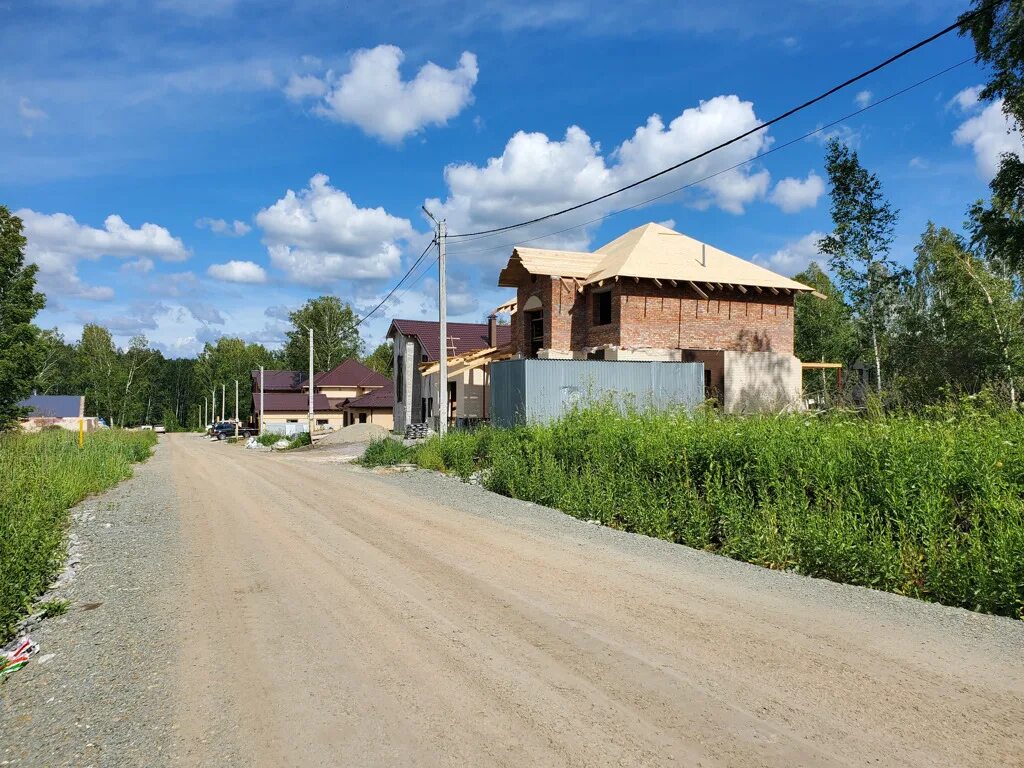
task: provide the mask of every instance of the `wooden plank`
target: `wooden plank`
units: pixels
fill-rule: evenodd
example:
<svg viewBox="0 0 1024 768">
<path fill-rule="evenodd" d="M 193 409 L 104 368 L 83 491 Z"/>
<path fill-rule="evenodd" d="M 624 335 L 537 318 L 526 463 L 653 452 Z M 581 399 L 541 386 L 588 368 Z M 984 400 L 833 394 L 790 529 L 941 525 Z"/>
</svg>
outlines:
<svg viewBox="0 0 1024 768">
<path fill-rule="evenodd" d="M 843 369 L 843 363 L 815 362 L 801 362 L 801 367 L 804 369 Z"/>
<path fill-rule="evenodd" d="M 705 299 L 708 299 L 708 295 L 702 290 L 692 281 L 687 281 L 690 287 L 700 296 Z"/>
<path fill-rule="evenodd" d="M 821 300 L 827 300 L 828 297 L 824 294 L 816 290 L 810 292 L 812 296 Z"/>
<path fill-rule="evenodd" d="M 660 289 L 663 287 L 662 283 L 656 278 L 651 278 L 655 285 Z"/>
<path fill-rule="evenodd" d="M 747 293 L 747 289 L 745 286 L 737 284 L 739 285 L 736 286 L 741 293 L 745 294 Z"/>
</svg>

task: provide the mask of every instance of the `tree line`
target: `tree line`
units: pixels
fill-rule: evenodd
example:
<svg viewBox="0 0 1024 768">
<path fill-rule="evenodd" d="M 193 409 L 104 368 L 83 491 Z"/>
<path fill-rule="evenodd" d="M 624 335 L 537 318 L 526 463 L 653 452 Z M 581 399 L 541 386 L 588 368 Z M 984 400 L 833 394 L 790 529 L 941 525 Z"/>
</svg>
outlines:
<svg viewBox="0 0 1024 768">
<path fill-rule="evenodd" d="M 87 415 L 100 417 L 110 426 L 128 427 L 143 424 L 163 424 L 168 431 L 202 429 L 206 415 L 215 420 L 222 411 L 228 417 L 235 416 L 235 381 L 238 380 L 238 417 L 244 422 L 251 416 L 251 371 L 261 368 L 308 371 L 308 328 L 313 328 L 315 371 L 326 371 L 347 359 L 356 358 L 386 376 L 391 377 L 392 354 L 389 341 L 365 355 L 365 345 L 355 325 L 357 319 L 350 305 L 331 295 L 311 299 L 288 316 L 291 326 L 280 350 L 227 335 L 207 344 L 195 358 L 167 357 L 143 335 L 132 337 L 126 346 L 119 346 L 108 329 L 98 324 L 85 324 L 80 339 L 69 342 L 58 330 L 41 329 L 32 322 L 46 301 L 35 289 L 36 266 L 25 262 L 20 220 L 0 205 L 0 430 L 13 427 L 22 414 L 16 403 L 33 393 L 85 395 Z M 215 413 L 211 411 L 214 396 L 218 405 Z"/>
</svg>

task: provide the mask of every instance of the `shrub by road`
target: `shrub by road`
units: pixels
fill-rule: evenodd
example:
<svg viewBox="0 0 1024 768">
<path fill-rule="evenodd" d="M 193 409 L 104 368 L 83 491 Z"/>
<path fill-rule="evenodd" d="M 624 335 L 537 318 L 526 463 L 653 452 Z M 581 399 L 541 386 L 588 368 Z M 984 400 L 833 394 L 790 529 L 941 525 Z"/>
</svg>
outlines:
<svg viewBox="0 0 1024 768">
<path fill-rule="evenodd" d="M 28 435 L 15 433 L 0 435 L 0 642 L 7 639 L 19 620 L 58 570 L 66 554 L 64 539 L 68 521 L 68 510 L 88 495 L 108 488 L 131 475 L 133 463 L 146 459 L 157 439 L 155 433 L 112 430 L 89 434 L 82 449 L 78 448 L 77 435 L 61 430 L 48 430 L 38 434 Z"/>
<path fill-rule="evenodd" d="M 729 417 L 675 413 L 635 413 L 625 416 L 612 409 L 599 407 L 574 413 L 550 425 L 451 433 L 408 450 L 393 441 L 371 444 L 363 461 L 368 465 L 414 461 L 421 466 L 466 476 L 481 468 L 485 485 L 495 492 L 549 506 L 620 529 L 662 538 L 760 565 L 888 591 L 980 611 L 1024 618 L 1024 420 L 1017 414 L 947 413 L 929 416 Z"/>
</svg>

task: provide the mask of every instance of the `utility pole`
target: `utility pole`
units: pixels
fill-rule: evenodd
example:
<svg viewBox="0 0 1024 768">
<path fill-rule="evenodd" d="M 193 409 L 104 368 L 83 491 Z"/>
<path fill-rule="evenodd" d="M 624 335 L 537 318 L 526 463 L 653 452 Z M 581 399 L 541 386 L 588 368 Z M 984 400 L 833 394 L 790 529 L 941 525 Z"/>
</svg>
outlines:
<svg viewBox="0 0 1024 768">
<path fill-rule="evenodd" d="M 216 390 L 215 385 L 211 391 L 212 400 L 211 402 L 212 404 L 210 416 L 210 425 L 216 418 Z"/>
<path fill-rule="evenodd" d="M 209 398 L 204 397 L 203 414 L 202 413 L 204 430 L 208 423 L 209 402 Z"/>
<path fill-rule="evenodd" d="M 448 428 L 448 368 L 447 359 L 448 355 L 446 305 L 446 222 L 443 218 L 438 224 L 439 274 L 438 284 L 439 288 L 439 319 L 440 347 L 439 370 L 439 407 L 440 411 L 439 434 L 444 437 Z"/>
<path fill-rule="evenodd" d="M 239 428 L 239 382 L 236 378 L 235 383 L 235 437 L 237 440 Z"/>
<path fill-rule="evenodd" d="M 446 305 L 446 221 L 443 219 L 439 221 L 423 206 L 424 211 L 436 225 L 436 237 L 439 253 L 438 258 L 439 272 L 438 285 L 439 335 L 438 406 L 438 433 L 442 436 L 446 434 L 448 427 L 448 366 L 447 362 L 448 352 Z"/>
<path fill-rule="evenodd" d="M 226 390 L 226 384 L 222 382 L 222 389 L 221 412 L 221 421 L 225 421 L 225 414 Z"/>
<path fill-rule="evenodd" d="M 310 445 L 312 442 L 315 421 L 314 404 L 314 346 L 313 331 L 312 327 L 307 327 L 309 335 L 309 389 L 308 412 L 308 426 L 310 441 Z"/>
<path fill-rule="evenodd" d="M 264 368 L 261 364 L 260 369 L 260 395 L 259 418 L 259 433 L 261 437 L 264 432 Z"/>
</svg>

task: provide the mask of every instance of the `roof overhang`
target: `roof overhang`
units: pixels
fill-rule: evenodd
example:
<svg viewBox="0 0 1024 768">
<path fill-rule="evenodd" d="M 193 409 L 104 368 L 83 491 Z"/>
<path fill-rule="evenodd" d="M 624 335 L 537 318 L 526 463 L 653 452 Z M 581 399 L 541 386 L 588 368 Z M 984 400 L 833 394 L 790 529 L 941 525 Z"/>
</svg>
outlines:
<svg viewBox="0 0 1024 768">
<path fill-rule="evenodd" d="M 512 345 L 499 348 L 493 347 L 484 349 L 458 356 L 448 357 L 448 379 L 474 369 L 493 362 L 510 358 L 513 354 Z M 440 367 L 438 362 L 420 364 L 420 371 L 422 375 L 431 375 L 438 372 Z"/>
</svg>

